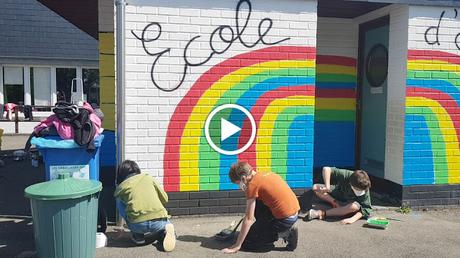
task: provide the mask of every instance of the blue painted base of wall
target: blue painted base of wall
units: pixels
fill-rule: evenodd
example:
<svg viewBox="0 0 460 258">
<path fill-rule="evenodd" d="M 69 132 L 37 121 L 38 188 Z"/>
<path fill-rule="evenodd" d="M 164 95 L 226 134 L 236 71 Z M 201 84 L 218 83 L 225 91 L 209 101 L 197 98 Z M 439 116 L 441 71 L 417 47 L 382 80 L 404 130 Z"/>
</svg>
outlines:
<svg viewBox="0 0 460 258">
<path fill-rule="evenodd" d="M 102 167 L 109 166 L 116 166 L 116 141 L 115 132 L 106 130 L 103 132 L 104 138 L 104 139 L 100 148 L 100 166 Z"/>
<path fill-rule="evenodd" d="M 315 122 L 315 126 L 314 137 L 315 141 L 314 146 L 314 167 L 332 166 L 341 167 L 352 167 L 355 163 L 355 122 Z"/>
</svg>

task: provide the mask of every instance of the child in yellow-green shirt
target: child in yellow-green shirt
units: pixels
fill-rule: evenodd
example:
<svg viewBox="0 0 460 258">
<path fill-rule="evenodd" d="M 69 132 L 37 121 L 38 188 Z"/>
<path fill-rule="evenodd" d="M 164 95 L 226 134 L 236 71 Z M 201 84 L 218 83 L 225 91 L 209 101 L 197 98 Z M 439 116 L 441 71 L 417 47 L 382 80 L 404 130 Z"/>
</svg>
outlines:
<svg viewBox="0 0 460 258">
<path fill-rule="evenodd" d="M 145 244 L 145 237 L 149 236 L 150 239 L 157 240 L 162 242 L 164 251 L 172 251 L 175 246 L 175 237 L 174 226 L 169 220 L 169 216 L 164 206 L 168 201 L 168 197 L 162 188 L 154 178 L 147 174 L 142 174 L 137 164 L 134 161 L 126 160 L 118 167 L 117 178 L 118 183 L 114 196 L 116 197 L 117 207 L 121 217 L 125 220 L 132 234 L 132 239 L 135 244 L 140 245 Z"/>
</svg>

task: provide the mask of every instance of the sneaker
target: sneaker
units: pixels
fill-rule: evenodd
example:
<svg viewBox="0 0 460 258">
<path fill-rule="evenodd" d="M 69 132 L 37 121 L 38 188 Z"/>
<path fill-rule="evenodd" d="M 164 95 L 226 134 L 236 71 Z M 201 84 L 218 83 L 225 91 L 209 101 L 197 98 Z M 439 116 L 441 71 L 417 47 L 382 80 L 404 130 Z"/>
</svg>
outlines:
<svg viewBox="0 0 460 258">
<path fill-rule="evenodd" d="M 310 209 L 304 218 L 304 220 L 310 221 L 314 219 L 320 219 L 321 211 L 319 210 Z"/>
<path fill-rule="evenodd" d="M 170 223 L 165 226 L 165 236 L 163 240 L 163 248 L 165 252 L 169 252 L 173 250 L 175 248 L 176 238 L 175 232 L 173 224 Z"/>
<path fill-rule="evenodd" d="M 300 210 L 298 214 L 298 218 L 303 220 L 305 221 L 308 215 L 309 211 L 310 210 Z"/>
<path fill-rule="evenodd" d="M 286 240 L 287 243 L 286 250 L 290 251 L 294 251 L 297 247 L 298 241 L 298 229 L 296 225 L 293 225 L 290 230 L 289 234 Z"/>
<path fill-rule="evenodd" d="M 132 233 L 131 238 L 132 242 L 136 244 L 137 245 L 144 245 L 146 243 L 145 239 L 144 234 L 136 233 Z"/>
</svg>

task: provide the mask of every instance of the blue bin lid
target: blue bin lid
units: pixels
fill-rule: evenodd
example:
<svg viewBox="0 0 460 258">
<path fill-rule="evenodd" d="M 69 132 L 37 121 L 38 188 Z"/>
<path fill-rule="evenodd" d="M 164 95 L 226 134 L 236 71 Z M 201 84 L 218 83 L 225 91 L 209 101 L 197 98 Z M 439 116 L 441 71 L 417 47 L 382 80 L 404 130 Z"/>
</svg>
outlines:
<svg viewBox="0 0 460 258">
<path fill-rule="evenodd" d="M 68 149 L 81 148 L 85 148 L 85 146 L 80 146 L 73 141 L 75 140 L 67 139 L 68 140 L 62 139 L 58 136 L 47 136 L 45 137 L 33 137 L 31 140 L 31 144 L 35 145 L 39 149 L 47 148 L 60 149 Z M 100 147 L 104 138 L 103 134 L 97 136 L 94 140 L 94 144 L 96 148 Z"/>
</svg>

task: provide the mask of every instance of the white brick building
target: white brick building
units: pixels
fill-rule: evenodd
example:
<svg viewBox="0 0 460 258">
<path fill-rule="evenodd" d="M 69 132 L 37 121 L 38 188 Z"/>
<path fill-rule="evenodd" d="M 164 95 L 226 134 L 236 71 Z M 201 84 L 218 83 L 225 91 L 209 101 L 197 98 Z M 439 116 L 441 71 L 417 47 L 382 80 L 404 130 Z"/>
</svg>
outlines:
<svg viewBox="0 0 460 258">
<path fill-rule="evenodd" d="M 218 201 L 206 206 L 197 200 L 193 210 L 185 204 L 201 198 L 217 199 L 237 197 L 227 175 L 229 166 L 239 160 L 246 160 L 258 169 L 276 171 L 295 189 L 309 188 L 313 182 L 313 173 L 326 165 L 366 170 L 372 177 L 375 191 L 391 194 L 414 205 L 432 205 L 459 204 L 458 189 L 460 182 L 460 115 L 460 14 L 459 1 L 416 1 L 390 0 L 386 1 L 288 0 L 162 1 L 126 0 L 125 20 L 117 24 L 125 26 L 124 69 L 125 80 L 117 92 L 122 96 L 117 128 L 120 155 L 138 162 L 142 169 L 160 179 L 167 191 L 174 194 L 179 201 L 170 207 L 175 214 L 230 212 L 242 208 Z M 223 133 L 222 124 L 212 124 L 211 112 L 225 104 L 237 104 L 248 110 L 254 118 L 257 129 L 255 140 L 245 152 L 233 155 L 219 153 L 209 142 L 218 140 L 217 135 L 206 136 L 206 124 L 217 132 Z M 233 110 L 221 116 L 241 129 L 235 139 L 218 141 L 218 149 L 237 150 L 249 140 L 250 124 Z"/>
</svg>

